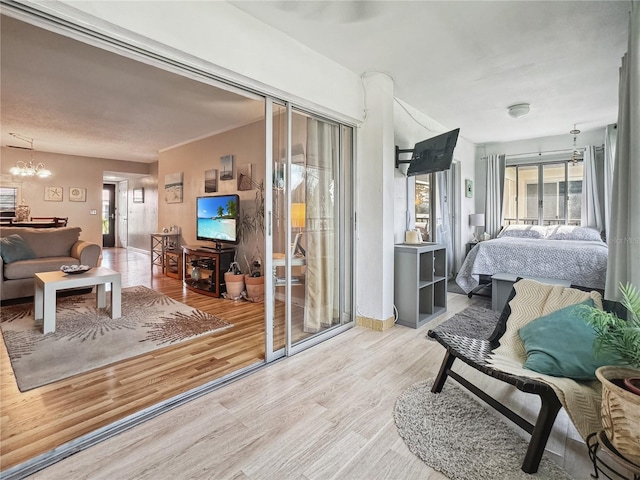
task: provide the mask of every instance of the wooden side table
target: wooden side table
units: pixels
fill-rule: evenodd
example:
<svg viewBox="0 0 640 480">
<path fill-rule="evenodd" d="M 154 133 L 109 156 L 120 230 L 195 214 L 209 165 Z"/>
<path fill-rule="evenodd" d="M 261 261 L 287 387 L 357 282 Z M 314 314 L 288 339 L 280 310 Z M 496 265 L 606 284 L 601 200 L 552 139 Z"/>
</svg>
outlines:
<svg viewBox="0 0 640 480">
<path fill-rule="evenodd" d="M 162 233 L 154 233 L 150 234 L 151 246 L 150 250 L 151 260 L 151 270 L 153 273 L 153 267 L 157 265 L 161 267 L 161 272 L 166 275 L 166 263 L 165 265 L 167 251 L 174 251 L 179 252 L 179 247 L 180 233 Z"/>
<path fill-rule="evenodd" d="M 178 279 L 182 279 L 182 254 L 177 251 L 166 251 L 165 254 L 165 276 Z"/>
</svg>

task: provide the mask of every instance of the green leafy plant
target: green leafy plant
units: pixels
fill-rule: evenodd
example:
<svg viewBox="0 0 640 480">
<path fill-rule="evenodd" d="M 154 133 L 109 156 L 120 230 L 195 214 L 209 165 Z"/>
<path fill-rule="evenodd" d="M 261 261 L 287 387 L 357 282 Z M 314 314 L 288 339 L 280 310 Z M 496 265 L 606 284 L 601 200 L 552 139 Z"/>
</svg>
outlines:
<svg viewBox="0 0 640 480">
<path fill-rule="evenodd" d="M 616 355 L 621 362 L 635 368 L 640 368 L 640 294 L 634 286 L 628 283 L 626 285 L 620 284 L 620 290 L 622 297 L 622 305 L 628 310 L 627 319 L 620 318 L 615 313 L 603 311 L 593 307 L 584 307 L 584 319 L 596 330 L 596 339 L 594 343 L 594 350 L 596 354 L 608 352 Z"/>
</svg>

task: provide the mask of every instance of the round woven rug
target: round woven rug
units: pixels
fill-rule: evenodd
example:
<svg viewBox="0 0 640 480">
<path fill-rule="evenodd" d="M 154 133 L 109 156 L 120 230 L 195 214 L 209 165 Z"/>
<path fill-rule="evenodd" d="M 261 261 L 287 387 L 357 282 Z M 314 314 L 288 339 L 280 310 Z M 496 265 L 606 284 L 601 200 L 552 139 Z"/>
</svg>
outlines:
<svg viewBox="0 0 640 480">
<path fill-rule="evenodd" d="M 528 444 L 506 425 L 502 419 L 473 399 L 449 379 L 440 394 L 431 393 L 432 380 L 413 384 L 397 399 L 394 411 L 395 423 L 401 436 L 411 451 L 431 467 L 453 480 L 467 480 L 542 479 L 549 480 L 572 479 L 564 470 L 544 455 L 537 473 L 533 476 L 522 472 L 521 466 Z"/>
</svg>

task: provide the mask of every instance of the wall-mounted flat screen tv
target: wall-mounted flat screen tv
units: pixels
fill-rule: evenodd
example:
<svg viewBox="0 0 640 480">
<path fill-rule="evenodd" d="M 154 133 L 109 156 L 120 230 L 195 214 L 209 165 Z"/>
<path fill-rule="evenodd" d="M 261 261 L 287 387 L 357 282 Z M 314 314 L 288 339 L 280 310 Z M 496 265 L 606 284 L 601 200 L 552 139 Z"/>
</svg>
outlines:
<svg viewBox="0 0 640 480">
<path fill-rule="evenodd" d="M 453 152 L 457 142 L 459 132 L 459 128 L 449 132 L 433 137 L 415 144 L 413 155 L 407 171 L 407 176 L 413 176 L 447 170 L 450 168 L 453 158 Z"/>
<path fill-rule="evenodd" d="M 222 243 L 238 244 L 237 223 L 239 203 L 239 196 L 236 194 L 228 194 L 226 195 L 196 197 L 196 236 L 197 240 L 211 241 L 216 243 L 216 248 L 220 248 Z"/>
</svg>

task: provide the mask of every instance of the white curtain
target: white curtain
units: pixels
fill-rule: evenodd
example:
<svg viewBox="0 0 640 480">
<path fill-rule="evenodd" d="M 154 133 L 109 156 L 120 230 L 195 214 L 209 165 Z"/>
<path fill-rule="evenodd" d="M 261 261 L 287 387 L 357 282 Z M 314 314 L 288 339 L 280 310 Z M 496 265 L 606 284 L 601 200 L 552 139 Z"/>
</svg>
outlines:
<svg viewBox="0 0 640 480">
<path fill-rule="evenodd" d="M 338 127 L 309 117 L 307 121 L 306 207 L 305 237 L 306 241 L 306 271 L 304 332 L 315 333 L 338 322 L 338 265 L 336 238 L 335 234 L 338 217 L 336 213 L 335 182 L 334 176 L 338 169 Z"/>
<path fill-rule="evenodd" d="M 436 206 L 436 214 L 437 218 L 436 231 L 436 242 L 447 245 L 447 270 L 451 275 L 453 272 L 454 256 L 450 220 L 450 213 L 449 198 L 451 182 L 450 183 L 451 170 L 446 171 L 436 172 L 436 190 L 438 196 Z"/>
<path fill-rule="evenodd" d="M 503 219 L 503 201 L 504 189 L 505 167 L 505 155 L 490 155 L 487 159 L 486 194 L 485 205 L 485 232 L 489 233 L 494 239 L 502 227 Z"/>
<path fill-rule="evenodd" d="M 597 167 L 596 160 L 596 151 L 595 146 L 587 145 L 584 150 L 583 169 L 582 199 L 581 218 L 581 226 L 586 227 L 592 227 L 600 231 L 604 230 L 604 225 L 602 217 L 598 185 L 602 175 Z"/>
<path fill-rule="evenodd" d="M 628 51 L 623 58 L 620 70 L 618 125 L 618 133 L 614 172 L 608 262 L 605 297 L 609 299 L 620 299 L 619 284 L 630 282 L 640 289 L 640 188 L 637 184 L 640 180 L 640 54 L 638 46 L 640 45 L 640 2 L 634 1 L 631 5 Z"/>
<path fill-rule="evenodd" d="M 617 125 L 608 125 L 606 129 L 604 148 L 604 204 L 603 208 L 604 212 L 604 222 L 606 238 L 608 242 L 609 237 L 611 210 L 611 206 L 613 179 L 613 175 L 617 138 Z"/>
</svg>

